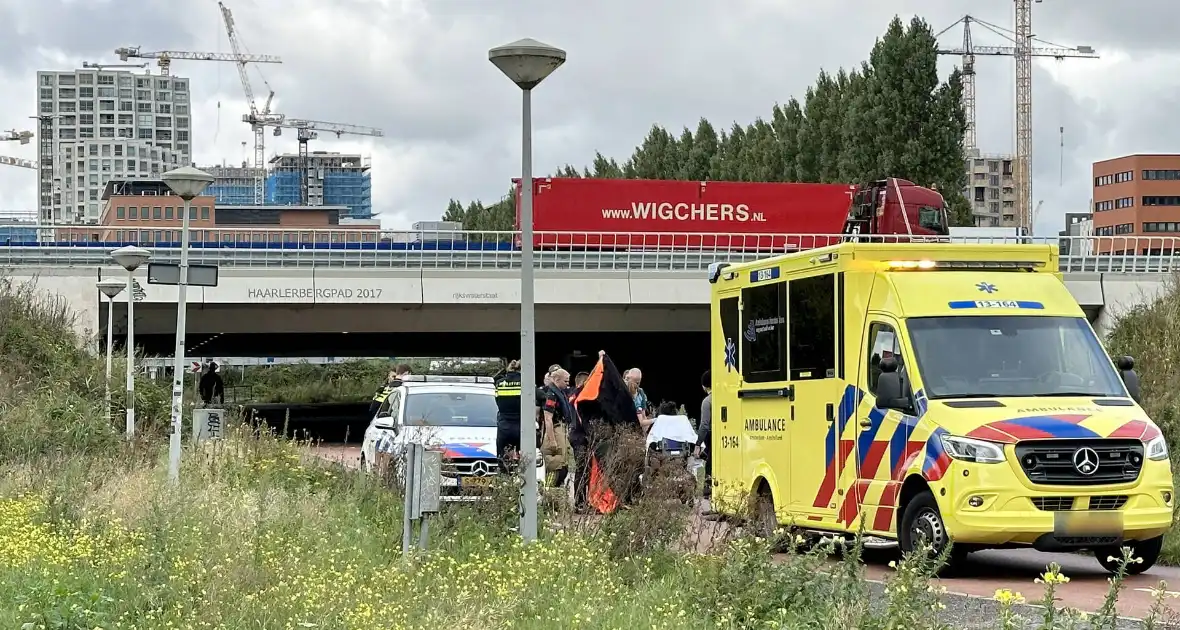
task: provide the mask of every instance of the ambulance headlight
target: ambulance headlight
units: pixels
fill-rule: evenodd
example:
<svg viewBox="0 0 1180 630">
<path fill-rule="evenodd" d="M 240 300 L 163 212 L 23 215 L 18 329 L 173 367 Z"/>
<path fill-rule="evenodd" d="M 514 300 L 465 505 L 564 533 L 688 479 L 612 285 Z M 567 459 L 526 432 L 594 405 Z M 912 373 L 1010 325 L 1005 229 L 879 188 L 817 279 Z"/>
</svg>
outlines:
<svg viewBox="0 0 1180 630">
<path fill-rule="evenodd" d="M 1152 460 L 1164 460 L 1168 458 L 1168 448 L 1164 437 L 1161 435 L 1147 442 L 1146 451 L 1147 457 Z"/>
<path fill-rule="evenodd" d="M 941 441 L 944 449 L 950 457 L 958 460 L 979 463 L 1000 463 L 1006 460 L 1002 445 L 992 442 L 959 436 L 943 435 Z"/>
</svg>

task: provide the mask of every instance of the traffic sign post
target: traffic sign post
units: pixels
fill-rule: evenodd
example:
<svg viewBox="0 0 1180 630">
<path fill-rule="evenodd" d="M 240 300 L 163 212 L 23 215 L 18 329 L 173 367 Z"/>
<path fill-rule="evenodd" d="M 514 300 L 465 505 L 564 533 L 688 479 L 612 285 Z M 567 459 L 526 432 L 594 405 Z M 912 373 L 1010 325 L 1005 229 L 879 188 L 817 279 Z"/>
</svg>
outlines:
<svg viewBox="0 0 1180 630">
<path fill-rule="evenodd" d="M 180 285 L 180 265 L 171 263 L 148 263 L 148 284 Z M 219 267 L 215 265 L 188 264 L 188 286 L 213 287 L 218 286 Z"/>
<path fill-rule="evenodd" d="M 190 365 L 190 371 L 194 373 L 198 373 L 202 370 L 200 362 L 193 361 Z"/>
</svg>

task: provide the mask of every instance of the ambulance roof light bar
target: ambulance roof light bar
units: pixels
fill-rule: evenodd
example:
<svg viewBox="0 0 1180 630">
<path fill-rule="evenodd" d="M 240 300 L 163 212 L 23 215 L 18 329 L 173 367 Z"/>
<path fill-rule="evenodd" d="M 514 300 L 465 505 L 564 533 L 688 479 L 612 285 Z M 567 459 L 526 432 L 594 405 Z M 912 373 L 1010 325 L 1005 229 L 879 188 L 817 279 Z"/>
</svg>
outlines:
<svg viewBox="0 0 1180 630">
<path fill-rule="evenodd" d="M 935 261 L 925 260 L 902 260 L 886 261 L 886 266 L 891 270 L 926 270 L 937 269 L 960 270 L 968 269 L 975 270 L 1015 270 L 1032 271 L 1044 267 L 1046 263 L 1039 261 L 976 261 L 967 260 Z"/>
</svg>

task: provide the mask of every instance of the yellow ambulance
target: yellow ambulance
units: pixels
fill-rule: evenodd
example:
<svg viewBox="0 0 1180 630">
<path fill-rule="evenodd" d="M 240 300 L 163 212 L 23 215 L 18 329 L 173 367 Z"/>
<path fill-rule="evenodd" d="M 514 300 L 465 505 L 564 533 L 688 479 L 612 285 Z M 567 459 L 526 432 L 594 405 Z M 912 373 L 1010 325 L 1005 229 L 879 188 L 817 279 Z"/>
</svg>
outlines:
<svg viewBox="0 0 1180 630">
<path fill-rule="evenodd" d="M 1173 516 L 1173 482 L 1165 438 L 1137 403 L 1140 385 L 1129 356 L 1113 364 L 1058 272 L 1058 249 L 1051 245 L 849 243 L 743 264 L 716 263 L 710 267 L 711 311 L 714 505 L 720 513 L 738 516 L 752 501 L 754 526 L 765 533 L 778 527 L 850 535 L 862 529 L 873 540 L 895 541 L 907 553 L 924 543 L 939 550 L 953 541 L 954 559 L 981 548 L 1032 547 L 1043 550 L 1090 549 L 1109 571 L 1125 545 L 1144 560 L 1130 569 L 1139 573 L 1155 563 Z"/>
</svg>

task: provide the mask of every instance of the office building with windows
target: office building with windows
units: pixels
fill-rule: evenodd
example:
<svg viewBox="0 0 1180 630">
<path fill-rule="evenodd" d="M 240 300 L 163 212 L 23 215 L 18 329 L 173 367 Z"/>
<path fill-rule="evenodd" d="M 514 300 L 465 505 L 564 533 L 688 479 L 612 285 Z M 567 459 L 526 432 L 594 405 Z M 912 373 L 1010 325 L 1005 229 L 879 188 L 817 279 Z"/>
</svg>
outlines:
<svg viewBox="0 0 1180 630">
<path fill-rule="evenodd" d="M 968 176 L 967 188 L 964 193 L 971 204 L 973 218 L 977 227 L 1017 227 L 1015 183 L 1013 173 L 1013 156 L 1005 154 L 978 154 L 967 158 L 966 168 Z"/>
<path fill-rule="evenodd" d="M 1093 185 L 1094 235 L 1100 237 L 1130 237 L 1126 239 L 1114 238 L 1099 239 L 1095 246 L 1100 253 L 1156 253 L 1180 249 L 1180 154 L 1136 154 L 1093 163 L 1092 169 Z"/>
<path fill-rule="evenodd" d="M 93 224 L 98 222 L 102 208 L 101 195 L 108 181 L 118 178 L 158 178 L 163 171 L 191 163 L 191 99 L 188 79 L 174 76 L 156 76 L 120 71 L 87 68 L 68 72 L 46 71 L 37 72 L 39 197 L 39 219 L 46 224 Z"/>
</svg>

